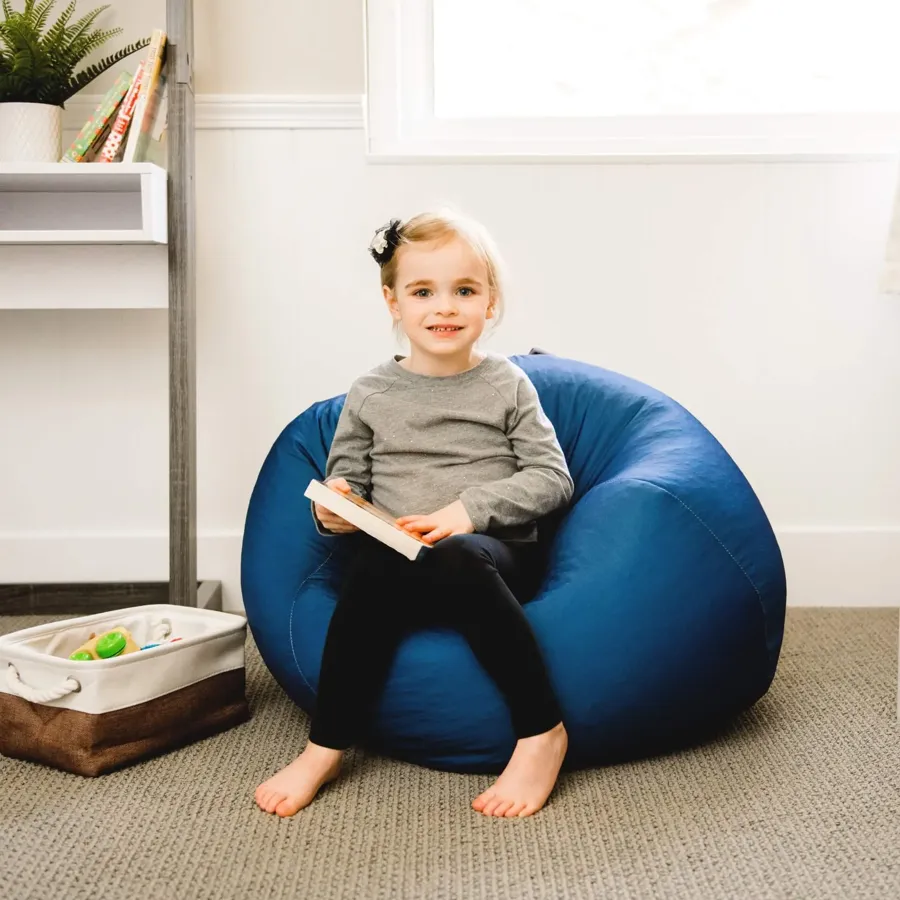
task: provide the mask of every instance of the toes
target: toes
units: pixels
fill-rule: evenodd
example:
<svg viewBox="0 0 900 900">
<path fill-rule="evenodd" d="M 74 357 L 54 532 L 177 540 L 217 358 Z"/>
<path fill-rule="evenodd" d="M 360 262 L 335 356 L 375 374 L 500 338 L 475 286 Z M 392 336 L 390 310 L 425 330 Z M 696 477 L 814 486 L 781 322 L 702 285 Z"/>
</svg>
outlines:
<svg viewBox="0 0 900 900">
<path fill-rule="evenodd" d="M 287 795 L 281 793 L 273 792 L 268 799 L 265 806 L 266 813 L 274 813 L 278 805 L 287 799 Z"/>
<path fill-rule="evenodd" d="M 520 801 L 513 804 L 510 808 L 506 810 L 505 817 L 517 817 L 522 810 L 526 808 L 526 803 L 521 801 Z"/>
<path fill-rule="evenodd" d="M 487 802 L 495 795 L 489 790 L 479 795 L 472 803 L 472 807 L 477 811 L 482 812 Z"/>
<path fill-rule="evenodd" d="M 295 815 L 299 811 L 300 806 L 296 799 L 290 798 L 286 798 L 278 803 L 275 808 L 274 811 L 278 816 L 283 818 Z"/>
<path fill-rule="evenodd" d="M 524 817 L 531 816 L 541 808 L 539 806 L 535 806 L 531 804 L 526 804 L 524 808 L 518 813 L 517 817 Z"/>
<path fill-rule="evenodd" d="M 492 816 L 497 808 L 503 802 L 503 798 L 493 797 L 487 802 L 482 811 L 484 815 Z"/>
<path fill-rule="evenodd" d="M 511 800 L 504 800 L 494 809 L 493 814 L 496 817 L 504 817 L 509 809 L 513 807 L 515 801 Z"/>
</svg>

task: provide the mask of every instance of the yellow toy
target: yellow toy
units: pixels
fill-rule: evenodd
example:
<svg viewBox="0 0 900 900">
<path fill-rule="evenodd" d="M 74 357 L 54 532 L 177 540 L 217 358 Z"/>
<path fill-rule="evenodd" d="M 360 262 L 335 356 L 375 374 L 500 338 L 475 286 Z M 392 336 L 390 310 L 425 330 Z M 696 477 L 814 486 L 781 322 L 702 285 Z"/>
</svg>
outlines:
<svg viewBox="0 0 900 900">
<path fill-rule="evenodd" d="M 118 626 L 99 635 L 94 636 L 70 655 L 69 659 L 80 661 L 107 659 L 138 651 L 141 649 L 136 643 L 128 630 L 123 627 Z"/>
</svg>

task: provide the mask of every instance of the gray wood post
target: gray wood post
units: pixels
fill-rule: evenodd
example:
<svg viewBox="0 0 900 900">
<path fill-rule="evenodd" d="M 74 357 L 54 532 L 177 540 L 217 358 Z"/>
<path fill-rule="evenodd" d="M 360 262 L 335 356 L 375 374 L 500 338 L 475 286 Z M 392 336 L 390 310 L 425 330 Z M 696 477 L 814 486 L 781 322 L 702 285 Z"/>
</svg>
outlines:
<svg viewBox="0 0 900 900">
<path fill-rule="evenodd" d="M 170 494 L 169 503 L 170 535 L 169 600 L 173 605 L 197 606 L 197 569 L 196 404 L 196 284 L 195 239 L 195 115 L 192 71 L 193 57 L 193 0 L 167 0 L 168 70 L 168 246 L 169 298 Z"/>
</svg>

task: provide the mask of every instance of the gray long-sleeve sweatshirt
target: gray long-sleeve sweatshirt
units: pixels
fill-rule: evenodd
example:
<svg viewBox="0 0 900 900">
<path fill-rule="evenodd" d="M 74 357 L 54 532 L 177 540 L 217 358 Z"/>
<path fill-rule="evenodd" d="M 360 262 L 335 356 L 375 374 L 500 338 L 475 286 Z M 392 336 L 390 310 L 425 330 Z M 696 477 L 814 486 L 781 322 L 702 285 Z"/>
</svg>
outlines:
<svg viewBox="0 0 900 900">
<path fill-rule="evenodd" d="M 473 368 L 451 376 L 431 376 L 410 372 L 400 365 L 398 355 L 355 380 L 348 392 L 327 461 L 326 479 L 344 477 L 354 492 L 395 516 L 433 513 L 459 498 L 478 532 L 513 541 L 534 541 L 537 536 L 536 520 L 571 501 L 573 483 L 554 429 L 541 406 L 535 388 L 524 371 L 504 357 L 489 354 Z M 332 535 L 316 520 L 316 528 L 321 534 Z"/>
</svg>

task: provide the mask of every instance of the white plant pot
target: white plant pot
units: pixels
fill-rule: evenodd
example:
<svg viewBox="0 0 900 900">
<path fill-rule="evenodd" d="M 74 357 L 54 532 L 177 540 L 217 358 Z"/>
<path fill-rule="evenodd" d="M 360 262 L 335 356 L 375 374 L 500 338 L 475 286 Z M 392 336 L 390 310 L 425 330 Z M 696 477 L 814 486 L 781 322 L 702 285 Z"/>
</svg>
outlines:
<svg viewBox="0 0 900 900">
<path fill-rule="evenodd" d="M 59 162 L 61 155 L 61 107 L 44 104 L 2 102 L 0 106 L 0 163 L 25 162 Z"/>
</svg>

